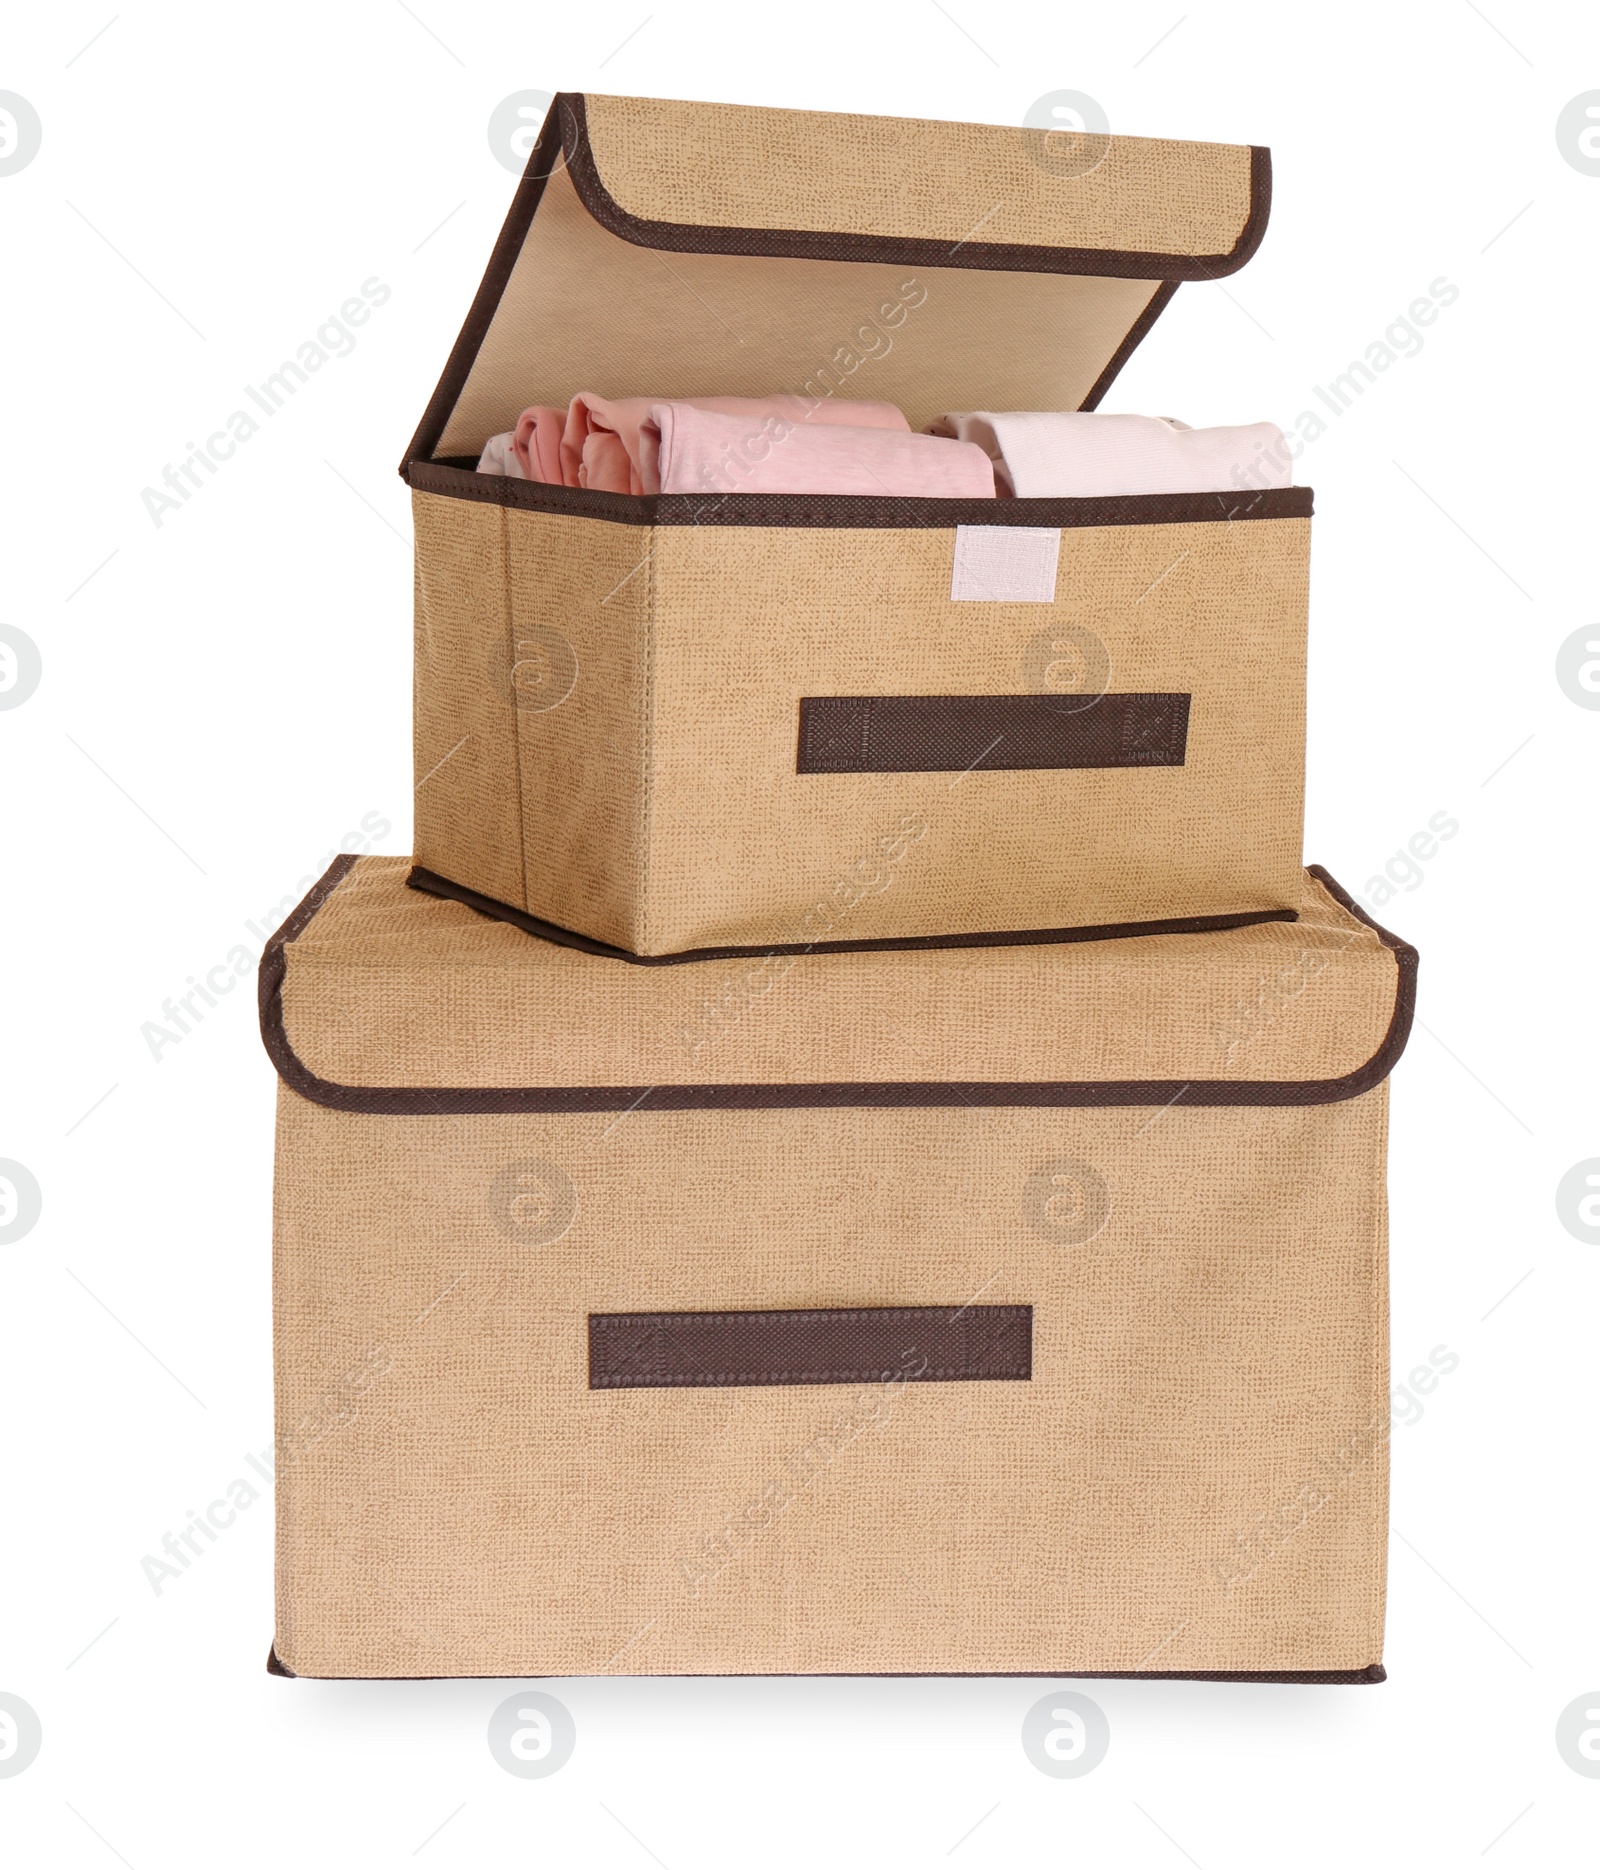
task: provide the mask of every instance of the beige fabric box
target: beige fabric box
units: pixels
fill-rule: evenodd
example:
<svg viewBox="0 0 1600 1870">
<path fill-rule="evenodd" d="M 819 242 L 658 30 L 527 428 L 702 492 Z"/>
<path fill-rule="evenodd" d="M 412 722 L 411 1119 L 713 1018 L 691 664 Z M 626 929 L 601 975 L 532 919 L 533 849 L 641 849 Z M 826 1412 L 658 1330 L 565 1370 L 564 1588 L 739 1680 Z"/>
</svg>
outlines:
<svg viewBox="0 0 1600 1870">
<path fill-rule="evenodd" d="M 947 409 L 1094 409 L 1182 280 L 1212 280 L 1245 264 L 1265 231 L 1271 172 L 1263 149 L 572 94 L 553 106 L 471 311 L 403 465 L 416 516 L 416 883 L 542 933 L 642 959 L 1130 927 L 1216 927 L 1295 913 L 1301 857 L 1309 490 L 1089 499 L 957 500 L 738 494 L 619 496 L 473 473 L 481 446 L 533 403 L 564 405 L 572 395 L 793 395 L 897 402 L 915 429 Z"/>
<path fill-rule="evenodd" d="M 1386 1083 L 1412 1019 L 1416 953 L 1372 924 L 1322 871 L 1307 873 L 1298 923 L 1088 942 L 783 957 L 649 972 L 555 945 L 406 888 L 406 859 L 340 858 L 271 944 L 261 967 L 263 1035 L 280 1074 L 274 1272 L 278 1524 L 275 1668 L 316 1677 L 771 1672 L 1026 1672 L 1381 1681 L 1386 1533 Z"/>
</svg>

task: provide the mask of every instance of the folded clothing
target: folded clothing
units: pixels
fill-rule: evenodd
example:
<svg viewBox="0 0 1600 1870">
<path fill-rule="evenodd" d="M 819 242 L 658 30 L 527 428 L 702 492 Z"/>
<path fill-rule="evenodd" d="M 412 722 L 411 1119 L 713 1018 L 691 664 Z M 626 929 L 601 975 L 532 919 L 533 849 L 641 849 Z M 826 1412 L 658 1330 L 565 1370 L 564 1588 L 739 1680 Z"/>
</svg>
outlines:
<svg viewBox="0 0 1600 1870">
<path fill-rule="evenodd" d="M 548 406 L 534 406 L 523 411 L 513 435 L 513 449 L 524 479 L 559 484 L 562 479 L 562 446 L 568 415 L 566 411 Z"/>
<path fill-rule="evenodd" d="M 1172 419 L 1091 413 L 948 413 L 929 426 L 931 434 L 976 444 L 991 458 L 998 493 L 1018 497 L 1090 497 L 1102 495 L 1220 491 L 1235 492 L 1292 485 L 1292 466 L 1281 430 L 1270 422 L 1228 427 L 1191 428 Z"/>
<path fill-rule="evenodd" d="M 476 467 L 476 472 L 502 475 L 510 478 L 529 479 L 514 449 L 514 432 L 506 432 L 492 437 L 485 443 Z"/>
<path fill-rule="evenodd" d="M 561 483 L 561 443 L 567 419 L 566 411 L 546 406 L 534 406 L 524 411 L 515 430 L 490 437 L 481 452 L 476 471 L 541 482 Z"/>
<path fill-rule="evenodd" d="M 889 403 L 813 400 L 797 396 L 612 399 L 581 391 L 566 409 L 536 405 L 524 411 L 514 432 L 489 438 L 477 466 L 480 472 L 616 493 L 844 493 L 955 498 L 1064 497 L 1221 491 L 1231 493 L 1292 485 L 1292 466 L 1281 430 L 1271 423 L 1196 429 L 1174 419 L 1078 412 L 955 412 L 940 417 L 925 435 L 913 435 L 900 409 Z"/>
<path fill-rule="evenodd" d="M 663 407 L 696 410 L 745 420 L 747 429 L 773 419 L 795 428 L 842 426 L 909 433 L 909 425 L 899 408 L 889 403 L 817 401 L 787 394 L 759 398 L 707 397 L 679 400 L 645 397 L 609 399 L 584 392 L 572 398 L 561 446 L 561 478 L 564 484 L 632 494 L 663 492 L 658 465 L 660 430 L 654 414 Z"/>
<path fill-rule="evenodd" d="M 582 391 L 565 412 L 543 405 L 525 410 L 515 431 L 489 439 L 478 462 L 479 472 L 618 493 L 848 493 L 985 499 L 994 495 L 994 472 L 983 449 L 966 442 L 913 434 L 898 407 L 882 402 L 816 401 L 798 396 L 610 399 Z"/>
<path fill-rule="evenodd" d="M 658 403 L 651 405 L 644 432 L 656 438 L 643 452 L 645 492 L 712 495 L 757 493 L 882 495 L 964 499 L 994 497 L 994 469 L 984 450 L 970 443 L 892 429 L 798 422 L 780 414 L 726 414 L 696 403 Z"/>
</svg>

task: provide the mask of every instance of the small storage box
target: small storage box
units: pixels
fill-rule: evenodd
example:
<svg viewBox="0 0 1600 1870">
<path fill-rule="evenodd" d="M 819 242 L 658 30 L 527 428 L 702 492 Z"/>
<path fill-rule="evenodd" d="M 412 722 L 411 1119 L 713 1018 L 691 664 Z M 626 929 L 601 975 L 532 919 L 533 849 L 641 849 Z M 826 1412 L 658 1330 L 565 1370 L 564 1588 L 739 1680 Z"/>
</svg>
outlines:
<svg viewBox="0 0 1600 1870">
<path fill-rule="evenodd" d="M 1140 926 L 1210 928 L 1297 911 L 1301 856 L 1309 490 L 1251 486 L 1210 494 L 978 500 L 755 494 L 628 496 L 474 473 L 481 446 L 533 403 L 565 405 L 573 395 L 794 395 L 894 402 L 916 429 L 951 409 L 1093 409 L 1181 282 L 1234 272 L 1260 243 L 1271 190 L 1264 149 L 574 95 L 552 108 L 471 312 L 405 461 L 416 533 L 416 883 L 543 933 L 643 959 Z"/>
<path fill-rule="evenodd" d="M 1381 1681 L 1386 1531 L 1386 1077 L 1408 1037 L 1417 958 L 1313 870 L 1298 924 L 1074 943 L 795 957 L 649 972 L 553 945 L 406 888 L 406 859 L 341 857 L 268 948 L 261 971 L 264 1039 L 280 1073 L 275 1209 L 277 1668 L 323 1677 L 813 1672 L 1090 1673 Z"/>
</svg>

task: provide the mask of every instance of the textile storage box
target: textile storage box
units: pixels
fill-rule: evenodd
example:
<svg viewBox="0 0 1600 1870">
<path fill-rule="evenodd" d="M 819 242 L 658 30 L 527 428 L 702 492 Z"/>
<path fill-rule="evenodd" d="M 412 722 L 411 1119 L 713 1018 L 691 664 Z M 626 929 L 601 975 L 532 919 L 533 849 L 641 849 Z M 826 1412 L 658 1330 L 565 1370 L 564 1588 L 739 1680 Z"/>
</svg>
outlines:
<svg viewBox="0 0 1600 1870">
<path fill-rule="evenodd" d="M 417 884 L 543 932 L 654 960 L 723 951 L 1292 916 L 1300 897 L 1309 490 L 1251 485 L 1222 493 L 996 501 L 738 493 L 616 495 L 473 472 L 482 445 L 533 403 L 564 405 L 574 393 L 834 397 L 897 403 L 915 429 L 950 409 L 1092 409 L 1181 282 L 1232 273 L 1260 243 L 1270 194 L 1267 152 L 1247 148 L 575 95 L 552 108 L 471 312 L 403 465 L 415 513 Z"/>
<path fill-rule="evenodd" d="M 263 1033 L 280 1073 L 274 1263 L 278 1530 L 275 1667 L 327 1677 L 624 1673 L 1027 1672 L 1381 1680 L 1386 1528 L 1386 1076 L 1407 1039 L 1416 955 L 1370 923 L 1322 872 L 1309 872 L 1299 924 L 1077 943 L 798 957 L 648 972 L 554 945 L 407 888 L 405 859 L 341 857 L 269 947 L 262 966 Z"/>
</svg>

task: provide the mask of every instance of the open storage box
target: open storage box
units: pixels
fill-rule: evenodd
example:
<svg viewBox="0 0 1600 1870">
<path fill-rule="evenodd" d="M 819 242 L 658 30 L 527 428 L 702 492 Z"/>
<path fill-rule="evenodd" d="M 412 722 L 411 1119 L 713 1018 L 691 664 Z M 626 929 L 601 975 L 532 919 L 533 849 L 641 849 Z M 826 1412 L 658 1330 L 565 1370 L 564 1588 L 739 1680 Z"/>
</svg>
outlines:
<svg viewBox="0 0 1600 1870">
<path fill-rule="evenodd" d="M 865 398 L 898 403 L 915 429 L 950 409 L 1093 409 L 1181 281 L 1215 279 L 1245 264 L 1263 236 L 1270 186 L 1266 151 L 1239 147 L 565 94 L 553 105 L 468 318 L 404 463 L 416 528 L 416 885 L 544 934 L 643 961 L 879 943 L 1039 939 L 1292 918 L 1300 907 L 1309 490 L 1242 487 L 1231 493 L 979 501 L 765 494 L 617 496 L 473 472 L 481 446 L 533 403 L 565 404 L 574 393 Z M 1002 567 L 995 597 L 974 596 L 957 563 Z M 1036 573 L 1021 596 L 1002 570 L 1021 554 Z"/>
</svg>

